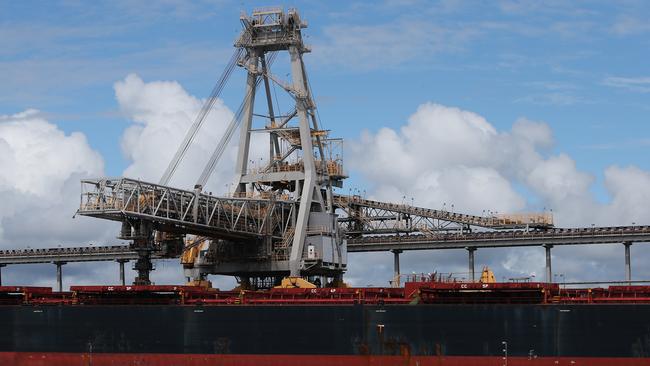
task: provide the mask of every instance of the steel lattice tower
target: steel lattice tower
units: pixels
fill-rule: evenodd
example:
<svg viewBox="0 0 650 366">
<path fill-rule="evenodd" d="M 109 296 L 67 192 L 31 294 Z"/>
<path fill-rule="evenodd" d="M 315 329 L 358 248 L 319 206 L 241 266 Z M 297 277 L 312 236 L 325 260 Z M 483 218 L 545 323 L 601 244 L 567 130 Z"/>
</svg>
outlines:
<svg viewBox="0 0 650 366">
<path fill-rule="evenodd" d="M 291 223 L 280 242 L 269 236 L 249 250 L 233 256 L 226 253 L 225 247 L 238 244 L 233 242 L 213 241 L 211 248 L 213 258 L 222 257 L 211 266 L 204 266 L 199 271 L 203 273 L 234 274 L 244 279 L 272 278 L 276 281 L 287 274 L 293 277 L 323 276 L 339 279 L 346 266 L 345 242 L 339 232 L 332 197 L 332 186 L 341 186 L 345 177 L 340 159 L 332 157 L 333 146 L 340 145 L 341 140 L 327 138 L 327 132 L 320 129 L 303 59 L 303 54 L 311 51 L 303 42 L 301 31 L 307 24 L 300 19 L 298 12 L 292 9 L 286 12 L 278 8 L 256 9 L 251 16 L 241 15 L 243 30 L 234 46 L 245 51 L 237 63 L 247 71 L 246 88 L 242 112 L 238 155 L 236 165 L 236 184 L 234 198 L 267 198 L 271 200 L 289 200 L 296 203 Z M 267 166 L 256 169 L 249 166 L 252 134 L 261 131 L 253 126 L 254 109 L 258 84 L 264 83 L 268 114 L 262 131 L 269 134 L 269 154 Z M 280 117 L 274 114 L 272 97 L 270 91 L 270 82 L 277 84 L 289 94 L 295 103 L 290 113 Z M 290 61 L 291 83 L 281 80 L 270 72 L 269 59 L 284 51 L 288 52 Z M 229 264 L 222 260 L 229 256 Z M 270 255 L 270 260 L 259 260 Z"/>
</svg>

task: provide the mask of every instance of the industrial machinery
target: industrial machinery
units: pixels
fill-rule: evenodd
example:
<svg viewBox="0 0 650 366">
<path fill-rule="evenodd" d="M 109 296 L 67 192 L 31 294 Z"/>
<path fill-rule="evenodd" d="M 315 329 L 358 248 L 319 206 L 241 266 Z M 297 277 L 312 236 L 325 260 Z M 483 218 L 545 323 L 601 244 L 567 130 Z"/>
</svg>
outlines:
<svg viewBox="0 0 650 366">
<path fill-rule="evenodd" d="M 120 238 L 132 241 L 132 250 L 139 254 L 134 268 L 139 272 L 134 284 L 149 284 L 152 252 L 163 258 L 179 256 L 185 239 L 195 242 L 188 234 L 204 237 L 201 251 L 191 245 L 183 260 L 186 276 L 194 281 L 203 281 L 208 274 L 234 275 L 245 288 L 267 288 L 277 285 L 287 276 L 303 278 L 333 285 L 340 283 L 347 264 L 346 238 L 392 233 L 423 234 L 456 230 L 469 232 L 473 226 L 494 229 L 536 229 L 553 227 L 552 216 L 542 214 L 514 217 L 482 217 L 373 201 L 356 196 L 334 194 L 333 188 L 341 188 L 346 177 L 341 156 L 342 139 L 330 138 L 328 131 L 321 129 L 303 58 L 311 50 L 303 41 L 302 30 L 307 26 L 296 10 L 265 8 L 241 17 L 243 29 L 235 44 L 236 51 L 158 184 L 125 178 L 113 179 L 106 178 L 83 180 L 82 185 L 82 202 L 78 214 L 123 222 Z M 168 185 L 174 173 L 236 65 L 247 72 L 246 87 L 242 103 L 192 190 L 177 189 Z M 228 197 L 217 197 L 202 191 L 237 128 L 239 137 L 235 189 Z M 257 165 L 251 164 L 252 134 L 268 134 L 268 156 Z M 271 65 L 281 52 L 287 52 L 290 65 L 291 81 L 282 80 L 271 72 Z M 276 113 L 271 92 L 271 84 L 285 91 L 293 105 L 283 116 Z M 263 84 L 266 113 L 254 113 L 259 84 Z"/>
<path fill-rule="evenodd" d="M 126 179 L 111 180 L 107 179 L 85 180 L 82 206 L 78 214 L 122 221 L 123 227 L 120 238 L 133 241 L 133 247 L 140 255 L 135 267 L 139 273 L 135 284 L 148 284 L 151 251 L 163 247 L 174 253 L 181 249 L 184 234 L 196 234 L 210 237 L 208 249 L 193 252 L 194 263 L 184 263 L 189 278 L 202 279 L 207 274 L 225 274 L 237 276 L 245 286 L 261 287 L 279 284 L 282 277 L 323 277 L 339 283 L 346 266 L 347 257 L 344 237 L 340 233 L 334 206 L 332 187 L 341 187 L 345 176 L 340 156 L 333 149 L 340 146 L 341 140 L 328 138 L 328 131 L 321 130 L 302 57 L 310 50 L 303 42 L 301 31 L 306 25 L 295 10 L 285 12 L 275 8 L 258 10 L 250 16 L 241 16 L 243 30 L 235 44 L 237 50 L 218 85 L 222 87 L 235 64 L 247 71 L 245 96 L 241 106 L 192 191 L 179 190 L 160 184 L 153 184 Z M 214 197 L 204 194 L 202 190 L 238 125 L 240 125 L 239 149 L 236 167 L 237 180 L 232 197 Z M 218 94 L 212 94 L 161 180 L 164 184 L 168 183 Z M 266 133 L 269 137 L 269 154 L 266 166 L 250 167 L 251 136 L 255 133 Z M 271 81 L 280 86 L 292 99 L 295 105 L 287 115 L 275 115 L 270 90 Z M 270 65 L 278 52 L 287 52 L 290 60 L 292 82 L 282 81 L 271 73 Z M 259 128 L 254 123 L 254 109 L 258 85 L 264 83 L 267 111 Z"/>
<path fill-rule="evenodd" d="M 310 50 L 303 42 L 301 31 L 307 26 L 295 10 L 265 8 L 241 17 L 243 31 L 235 42 L 236 50 L 158 184 L 120 177 L 82 180 L 81 204 L 77 214 L 122 222 L 120 237 L 130 244 L 119 246 L 8 250 L 0 252 L 0 266 L 28 263 L 54 263 L 57 267 L 58 291 L 42 287 L 0 286 L 0 364 L 24 366 L 47 365 L 342 365 L 650 365 L 650 285 L 637 285 L 631 280 L 630 247 L 633 242 L 650 241 L 650 226 L 555 228 L 550 213 L 480 216 L 366 199 L 360 195 L 335 193 L 346 178 L 340 152 L 342 140 L 331 138 L 320 122 L 302 58 Z M 192 190 L 171 187 L 170 180 L 237 64 L 247 72 L 245 97 Z M 555 245 L 601 244 L 622 243 L 625 248 L 626 281 L 603 283 L 552 283 L 551 248 Z M 478 248 L 542 246 L 546 254 L 546 282 L 535 282 L 528 276 L 498 283 L 491 269 L 484 267 L 478 280 L 474 277 L 474 253 Z M 461 278 L 439 273 L 401 275 L 398 255 L 404 250 L 445 249 L 466 249 L 469 256 L 469 275 Z M 390 251 L 395 255 L 395 274 L 391 287 L 348 287 L 340 280 L 347 267 L 347 252 Z M 73 286 L 63 292 L 61 268 L 67 262 L 113 260 L 120 262 L 122 286 Z M 228 143 L 239 128 L 239 143 L 234 191 L 216 197 L 204 188 Z M 184 286 L 151 284 L 152 259 L 179 257 L 190 283 Z M 241 286 L 227 291 L 211 288 L 207 274 L 235 275 Z M 285 81 L 271 73 L 271 66 L 282 51 L 288 53 L 291 81 Z M 292 104 L 286 114 L 273 107 L 271 84 L 283 88 Z M 268 135 L 264 159 L 250 161 L 258 133 Z M 124 284 L 124 262 L 133 260 L 138 273 L 133 285 Z M 254 112 L 258 86 L 263 84 L 266 113 Z"/>
</svg>

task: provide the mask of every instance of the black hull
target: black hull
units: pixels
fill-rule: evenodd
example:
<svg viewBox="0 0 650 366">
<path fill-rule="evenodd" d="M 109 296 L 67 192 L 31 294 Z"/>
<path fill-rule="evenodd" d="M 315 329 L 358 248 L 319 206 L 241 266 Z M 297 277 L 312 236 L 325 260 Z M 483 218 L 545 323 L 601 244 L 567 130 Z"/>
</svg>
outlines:
<svg viewBox="0 0 650 366">
<path fill-rule="evenodd" d="M 0 352 L 46 353 L 51 352 L 75 353 L 287 355 L 351 355 L 468 356 L 498 357 L 503 355 L 504 340 L 510 357 L 578 357 L 645 358 L 650 356 L 650 304 L 530 305 L 421 305 L 251 305 L 209 306 L 155 305 L 32 306 L 28 305 L 0 306 Z"/>
</svg>

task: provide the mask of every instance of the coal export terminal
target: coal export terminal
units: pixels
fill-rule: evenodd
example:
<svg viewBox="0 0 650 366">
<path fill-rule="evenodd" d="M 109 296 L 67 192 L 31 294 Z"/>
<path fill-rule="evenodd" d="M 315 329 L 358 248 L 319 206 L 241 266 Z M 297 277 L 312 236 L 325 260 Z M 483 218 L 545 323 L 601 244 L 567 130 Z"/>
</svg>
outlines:
<svg viewBox="0 0 650 366">
<path fill-rule="evenodd" d="M 80 205 L 76 215 L 118 222 L 122 227 L 118 235 L 127 245 L 0 250 L 0 267 L 32 263 L 56 264 L 58 288 L 3 285 L 0 278 L 0 365 L 33 366 L 217 366 L 311 365 L 316 366 L 533 366 L 552 365 L 633 366 L 650 365 L 650 285 L 631 279 L 630 246 L 650 241 L 650 225 L 557 228 L 550 213 L 474 215 L 375 200 L 339 193 L 347 176 L 341 154 L 343 141 L 321 127 L 303 58 L 310 51 L 301 34 L 307 25 L 296 9 L 263 8 L 241 16 L 242 31 L 235 42 L 235 52 L 159 182 L 149 182 L 123 177 L 82 179 Z M 243 100 L 193 188 L 175 188 L 169 183 L 236 66 L 247 72 Z M 562 245 L 584 246 L 621 243 L 627 280 L 614 283 L 553 284 L 551 250 Z M 545 251 L 545 278 L 498 282 L 490 268 L 475 269 L 474 256 L 479 248 L 542 247 Z M 437 273 L 403 275 L 400 270 L 400 254 L 408 250 L 466 249 L 468 256 L 468 275 L 463 278 Z M 390 252 L 394 255 L 394 271 L 389 287 L 349 287 L 344 281 L 349 253 Z M 120 266 L 120 284 L 112 286 L 73 286 L 65 292 L 61 281 L 67 262 L 116 261 Z M 221 197 L 203 190 L 237 130 L 239 139 L 234 190 Z M 188 283 L 180 285 L 154 285 L 149 277 L 156 259 L 178 259 Z M 268 134 L 267 164 L 250 165 L 252 134 Z M 270 85 L 279 86 L 293 104 L 285 114 L 275 111 Z M 208 275 L 235 276 L 239 285 L 230 291 L 212 288 Z M 290 82 L 270 72 L 280 53 L 288 53 Z M 123 266 L 132 261 L 138 276 L 128 285 Z M 263 115 L 253 110 L 259 97 Z"/>
</svg>

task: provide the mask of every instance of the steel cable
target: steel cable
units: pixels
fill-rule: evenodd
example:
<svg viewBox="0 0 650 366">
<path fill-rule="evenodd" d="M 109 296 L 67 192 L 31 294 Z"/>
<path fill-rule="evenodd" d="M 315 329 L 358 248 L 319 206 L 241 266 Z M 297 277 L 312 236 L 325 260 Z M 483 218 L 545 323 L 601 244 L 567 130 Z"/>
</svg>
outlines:
<svg viewBox="0 0 650 366">
<path fill-rule="evenodd" d="M 208 98 L 202 107 L 194 122 L 191 126 L 175 155 L 161 178 L 159 183 L 162 185 L 168 185 L 176 170 L 190 147 L 207 116 L 212 109 L 232 73 L 237 62 L 243 54 L 243 49 L 238 48 L 232 56 L 219 79 L 213 88 Z"/>
<path fill-rule="evenodd" d="M 244 107 L 248 102 L 252 95 L 251 93 L 254 93 L 262 79 L 259 75 L 256 79 L 254 88 L 247 94 L 233 117 L 224 134 L 217 145 L 204 169 L 196 183 L 196 186 L 204 187 L 216 167 L 217 164 L 231 139 L 235 131 L 241 122 L 241 117 Z M 277 52 L 271 52 L 267 62 L 269 68 L 273 63 L 277 55 Z"/>
</svg>

